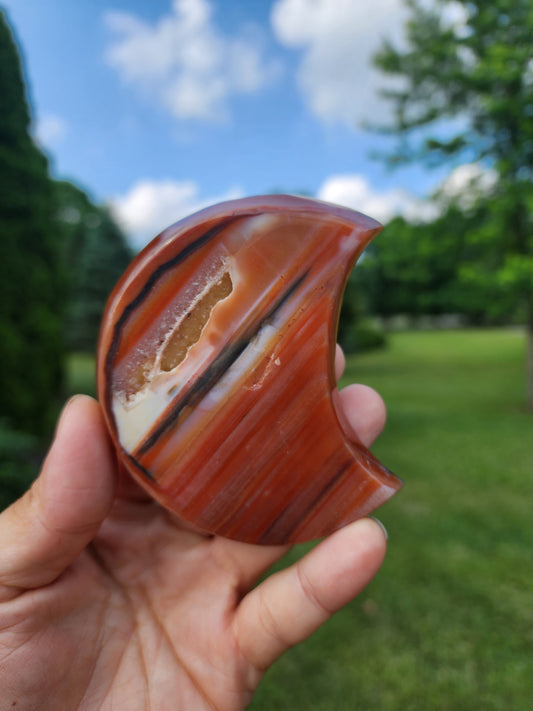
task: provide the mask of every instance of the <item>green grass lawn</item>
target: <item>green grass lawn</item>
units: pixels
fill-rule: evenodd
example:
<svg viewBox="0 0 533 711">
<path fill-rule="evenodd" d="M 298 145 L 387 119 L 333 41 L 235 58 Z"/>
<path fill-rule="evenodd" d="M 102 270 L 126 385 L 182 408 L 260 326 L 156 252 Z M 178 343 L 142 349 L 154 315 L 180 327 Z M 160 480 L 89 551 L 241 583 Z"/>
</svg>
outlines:
<svg viewBox="0 0 533 711">
<path fill-rule="evenodd" d="M 278 709 L 302 710 L 451 711 L 527 711 L 533 704 L 533 417 L 523 410 L 524 339 L 518 331 L 461 331 L 453 332 L 415 332 L 392 335 L 387 350 L 349 358 L 344 382 L 366 382 L 382 392 L 390 412 L 386 430 L 372 451 L 405 481 L 404 489 L 378 512 L 391 534 L 385 564 L 370 588 L 303 645 L 288 652 L 268 673 L 251 707 L 254 711 Z"/>
</svg>

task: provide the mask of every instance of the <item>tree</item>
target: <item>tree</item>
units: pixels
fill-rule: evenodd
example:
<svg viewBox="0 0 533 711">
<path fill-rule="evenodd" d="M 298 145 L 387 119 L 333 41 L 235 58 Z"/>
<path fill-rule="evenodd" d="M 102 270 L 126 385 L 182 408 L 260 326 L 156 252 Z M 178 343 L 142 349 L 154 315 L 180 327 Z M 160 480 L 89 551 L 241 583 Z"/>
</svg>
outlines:
<svg viewBox="0 0 533 711">
<path fill-rule="evenodd" d="M 29 132 L 30 116 L 25 93 L 22 68 L 16 46 L 4 13 L 0 9 L 0 349 L 2 364 L 0 371 L 0 412 L 6 425 L 15 430 L 41 436 L 49 432 L 55 418 L 62 387 L 64 350 L 63 345 L 62 311 L 65 295 L 65 282 L 60 263 L 60 239 L 55 218 L 54 192 L 46 158 L 33 142 Z"/>
<path fill-rule="evenodd" d="M 358 283 L 365 293 L 369 311 L 384 317 L 402 314 L 413 316 L 437 316 L 455 314 L 463 316 L 471 323 L 478 325 L 491 325 L 512 322 L 517 324 L 524 315 L 516 311 L 516 295 L 503 280 L 497 281 L 493 275 L 501 262 L 500 237 L 502 223 L 497 204 L 487 200 L 476 204 L 475 209 L 463 210 L 453 203 L 432 222 L 411 223 L 399 216 L 389 223 L 380 238 L 369 247 L 358 271 Z"/>
<path fill-rule="evenodd" d="M 132 258 L 133 254 L 123 234 L 106 209 L 95 204 L 84 191 L 68 181 L 56 182 L 58 214 L 64 236 L 63 257 L 66 272 L 68 276 L 68 295 L 66 311 L 66 341 L 69 349 L 94 352 L 104 307 L 111 291 Z"/>
<path fill-rule="evenodd" d="M 387 41 L 375 58 L 376 65 L 385 73 L 399 80 L 385 95 L 394 105 L 394 118 L 385 130 L 399 137 L 397 149 L 389 159 L 394 163 L 417 160 L 438 161 L 480 161 L 496 173 L 497 179 L 492 197 L 496 210 L 480 210 L 481 223 L 470 267 L 470 277 L 475 273 L 486 289 L 499 289 L 523 311 L 526 324 L 528 351 L 526 400 L 529 408 L 533 411 L 533 248 L 531 207 L 533 168 L 533 63 L 531 50 L 533 33 L 533 5 L 530 0 L 435 0 L 431 6 L 421 0 L 406 0 L 409 16 L 405 29 L 405 41 L 400 48 Z"/>
<path fill-rule="evenodd" d="M 370 311 L 383 316 L 406 314 L 414 316 L 466 312 L 457 289 L 457 264 L 464 247 L 463 230 L 454 228 L 458 223 L 462 225 L 464 220 L 460 212 L 455 209 L 431 223 L 410 223 L 400 216 L 391 221 L 375 243 L 371 245 L 367 257 L 362 261 L 360 279 L 367 291 Z"/>
</svg>

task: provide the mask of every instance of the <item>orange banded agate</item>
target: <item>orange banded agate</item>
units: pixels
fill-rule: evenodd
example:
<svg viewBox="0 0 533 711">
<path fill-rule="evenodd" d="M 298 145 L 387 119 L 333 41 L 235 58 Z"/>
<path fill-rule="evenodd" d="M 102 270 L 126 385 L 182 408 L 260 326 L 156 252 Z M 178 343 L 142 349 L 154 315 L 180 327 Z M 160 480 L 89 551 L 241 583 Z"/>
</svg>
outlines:
<svg viewBox="0 0 533 711">
<path fill-rule="evenodd" d="M 372 511 L 395 493 L 402 483 L 361 444 L 338 407 L 333 365 L 337 321 L 343 289 L 350 270 L 365 246 L 382 229 L 374 220 L 350 210 L 304 198 L 285 196 L 265 196 L 232 201 L 208 208 L 167 228 L 137 256 L 112 293 L 102 323 L 98 355 L 98 391 L 108 427 L 122 464 L 155 499 L 186 522 L 203 531 L 258 544 L 293 543 L 320 537 Z"/>
</svg>

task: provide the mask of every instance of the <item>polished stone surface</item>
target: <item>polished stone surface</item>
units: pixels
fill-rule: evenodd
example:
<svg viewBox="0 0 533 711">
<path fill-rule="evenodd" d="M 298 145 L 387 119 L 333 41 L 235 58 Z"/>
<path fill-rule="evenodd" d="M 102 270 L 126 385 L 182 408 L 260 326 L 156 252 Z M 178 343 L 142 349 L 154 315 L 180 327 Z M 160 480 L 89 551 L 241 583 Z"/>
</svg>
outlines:
<svg viewBox="0 0 533 711">
<path fill-rule="evenodd" d="M 108 427 L 124 467 L 163 505 L 200 530 L 265 545 L 315 539 L 371 511 L 392 496 L 401 484 L 360 442 L 337 407 L 333 367 L 336 326 L 344 284 L 357 257 L 381 227 L 373 220 L 350 210 L 304 198 L 284 196 L 266 196 L 229 202 L 209 208 L 169 227 L 136 258 L 112 294 L 104 316 L 98 354 L 98 388 Z"/>
</svg>

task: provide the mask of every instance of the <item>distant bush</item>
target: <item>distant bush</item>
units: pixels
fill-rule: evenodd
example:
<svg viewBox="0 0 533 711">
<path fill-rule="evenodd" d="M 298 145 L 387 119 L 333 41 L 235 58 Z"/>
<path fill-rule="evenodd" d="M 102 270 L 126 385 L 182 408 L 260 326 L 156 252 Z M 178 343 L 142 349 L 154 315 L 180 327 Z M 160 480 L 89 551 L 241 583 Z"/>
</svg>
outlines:
<svg viewBox="0 0 533 711">
<path fill-rule="evenodd" d="M 386 345 L 386 337 L 384 332 L 374 323 L 371 320 L 365 319 L 357 322 L 350 326 L 344 328 L 344 330 L 341 341 L 341 345 L 346 353 L 350 354 L 382 348 Z"/>
</svg>

